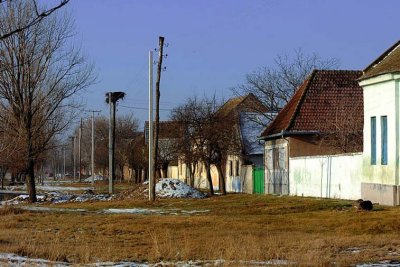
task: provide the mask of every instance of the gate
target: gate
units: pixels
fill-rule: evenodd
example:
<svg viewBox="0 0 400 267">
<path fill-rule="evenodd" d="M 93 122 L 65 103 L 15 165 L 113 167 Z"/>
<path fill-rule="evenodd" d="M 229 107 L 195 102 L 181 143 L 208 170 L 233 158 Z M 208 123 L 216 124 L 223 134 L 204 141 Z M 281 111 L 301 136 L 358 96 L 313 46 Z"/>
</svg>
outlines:
<svg viewBox="0 0 400 267">
<path fill-rule="evenodd" d="M 253 168 L 253 193 L 260 194 L 264 194 L 265 190 L 264 189 L 265 185 L 264 178 L 264 168 L 260 167 L 256 168 Z"/>
</svg>

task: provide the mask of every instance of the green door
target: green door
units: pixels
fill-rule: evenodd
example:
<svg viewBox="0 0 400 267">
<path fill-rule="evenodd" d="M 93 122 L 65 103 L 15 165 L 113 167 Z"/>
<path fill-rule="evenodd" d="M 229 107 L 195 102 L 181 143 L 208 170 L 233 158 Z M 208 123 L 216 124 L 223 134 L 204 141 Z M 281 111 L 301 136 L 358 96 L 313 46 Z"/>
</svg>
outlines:
<svg viewBox="0 0 400 267">
<path fill-rule="evenodd" d="M 265 187 L 264 178 L 264 168 L 262 167 L 255 167 L 257 168 L 253 168 L 253 192 L 257 194 L 264 194 L 264 185 Z"/>
</svg>

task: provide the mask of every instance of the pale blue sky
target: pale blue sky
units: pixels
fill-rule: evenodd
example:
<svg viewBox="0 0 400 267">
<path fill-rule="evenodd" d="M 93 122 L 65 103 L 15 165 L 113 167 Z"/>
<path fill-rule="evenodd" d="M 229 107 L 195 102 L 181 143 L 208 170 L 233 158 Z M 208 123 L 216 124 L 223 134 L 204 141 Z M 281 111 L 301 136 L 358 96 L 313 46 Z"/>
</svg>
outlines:
<svg viewBox="0 0 400 267">
<path fill-rule="evenodd" d="M 128 97 L 120 104 L 141 108 L 147 108 L 148 98 L 148 51 L 158 46 L 158 35 L 164 35 L 169 46 L 166 50 L 169 56 L 165 63 L 167 71 L 162 73 L 161 90 L 161 108 L 169 109 L 184 102 L 186 98 L 195 95 L 199 96 L 215 94 L 226 99 L 232 96 L 230 88 L 243 82 L 245 75 L 263 66 L 271 65 L 276 54 L 289 53 L 300 46 L 307 53 L 315 52 L 323 58 L 338 57 L 342 69 L 363 69 L 381 53 L 400 38 L 399 23 L 400 1 L 342 0 L 329 1 L 319 0 L 308 1 L 294 0 L 290 1 L 280 0 L 180 0 L 139 1 L 131 0 L 72 0 L 67 8 L 75 19 L 77 39 L 81 43 L 84 53 L 97 65 L 99 80 L 84 96 L 88 108 L 107 110 L 103 95 L 108 91 L 125 91 Z M 147 118 L 147 111 L 138 109 L 133 111 L 142 122 Z M 168 118 L 169 111 L 162 111 L 162 119 Z M 126 108 L 120 107 L 118 112 L 128 112 Z"/>
</svg>

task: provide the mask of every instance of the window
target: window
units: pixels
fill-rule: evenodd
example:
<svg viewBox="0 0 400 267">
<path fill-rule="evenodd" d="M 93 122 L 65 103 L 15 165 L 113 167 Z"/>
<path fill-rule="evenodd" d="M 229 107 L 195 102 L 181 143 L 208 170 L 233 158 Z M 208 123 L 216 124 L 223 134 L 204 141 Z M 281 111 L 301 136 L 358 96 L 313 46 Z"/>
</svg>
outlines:
<svg viewBox="0 0 400 267">
<path fill-rule="evenodd" d="M 237 159 L 235 162 L 235 175 L 238 176 L 239 176 L 239 162 Z"/>
<path fill-rule="evenodd" d="M 376 117 L 371 117 L 371 165 L 376 165 Z"/>
<path fill-rule="evenodd" d="M 233 176 L 233 161 L 230 160 L 229 163 L 229 175 L 232 176 Z"/>
<path fill-rule="evenodd" d="M 387 129 L 387 116 L 381 116 L 381 164 L 383 165 L 387 165 L 388 163 L 388 159 L 387 142 L 388 138 Z"/>
</svg>

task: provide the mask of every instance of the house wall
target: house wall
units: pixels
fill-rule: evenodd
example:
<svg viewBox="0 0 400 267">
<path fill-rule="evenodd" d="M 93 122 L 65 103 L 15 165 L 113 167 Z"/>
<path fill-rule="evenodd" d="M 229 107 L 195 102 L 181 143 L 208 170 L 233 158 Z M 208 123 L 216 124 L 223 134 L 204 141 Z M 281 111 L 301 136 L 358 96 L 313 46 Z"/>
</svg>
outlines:
<svg viewBox="0 0 400 267">
<path fill-rule="evenodd" d="M 363 88 L 364 100 L 364 128 L 363 161 L 362 198 L 385 205 L 396 205 L 400 204 L 398 195 L 399 175 L 399 146 L 400 142 L 399 133 L 399 99 L 400 95 L 399 90 L 400 76 L 395 74 L 386 74 L 361 81 L 360 84 Z M 387 165 L 382 164 L 381 149 L 382 151 L 381 139 L 382 135 L 381 122 L 381 116 L 387 116 L 387 152 L 388 160 Z M 371 117 L 376 117 L 376 164 L 371 164 Z"/>
<path fill-rule="evenodd" d="M 348 154 L 324 156 L 298 157 L 289 159 L 289 195 L 330 198 L 351 199 L 357 199 L 361 198 L 361 190 L 362 170 L 363 156 L 361 152 L 356 154 Z"/>
<path fill-rule="evenodd" d="M 178 166 L 174 165 L 169 165 L 168 168 L 167 173 L 167 177 L 169 178 L 173 178 L 178 179 Z"/>
<path fill-rule="evenodd" d="M 396 135 L 396 131 L 398 131 L 398 103 L 399 99 L 398 90 L 398 81 L 391 79 L 382 81 L 376 78 L 372 78 L 359 84 L 363 86 L 364 102 L 364 140 L 363 149 L 364 153 L 363 176 L 363 182 L 370 183 L 387 184 L 398 185 L 398 178 L 396 182 L 396 158 L 398 155 L 398 146 L 396 150 Z M 388 124 L 388 165 L 381 165 L 381 132 L 380 117 L 382 116 L 387 116 Z M 376 116 L 376 165 L 371 165 L 371 117 Z"/>
<path fill-rule="evenodd" d="M 289 156 L 292 157 L 313 156 L 324 155 L 333 155 L 342 153 L 336 148 L 327 145 L 318 137 L 314 135 L 303 135 L 301 136 L 296 136 L 288 137 L 287 140 L 289 140 L 290 145 L 289 152 Z"/>
<path fill-rule="evenodd" d="M 208 189 L 209 187 L 208 182 L 206 176 L 206 172 L 204 164 L 203 165 L 200 161 L 197 165 L 196 170 L 194 176 L 194 187 L 197 188 L 204 189 Z M 173 174 L 176 176 L 173 178 L 176 178 L 184 182 L 186 182 L 189 177 L 189 169 L 183 161 L 179 160 L 175 170 L 174 169 Z M 214 190 L 218 190 L 219 188 L 219 178 L 217 169 L 213 164 L 211 167 L 211 176 Z"/>
</svg>

